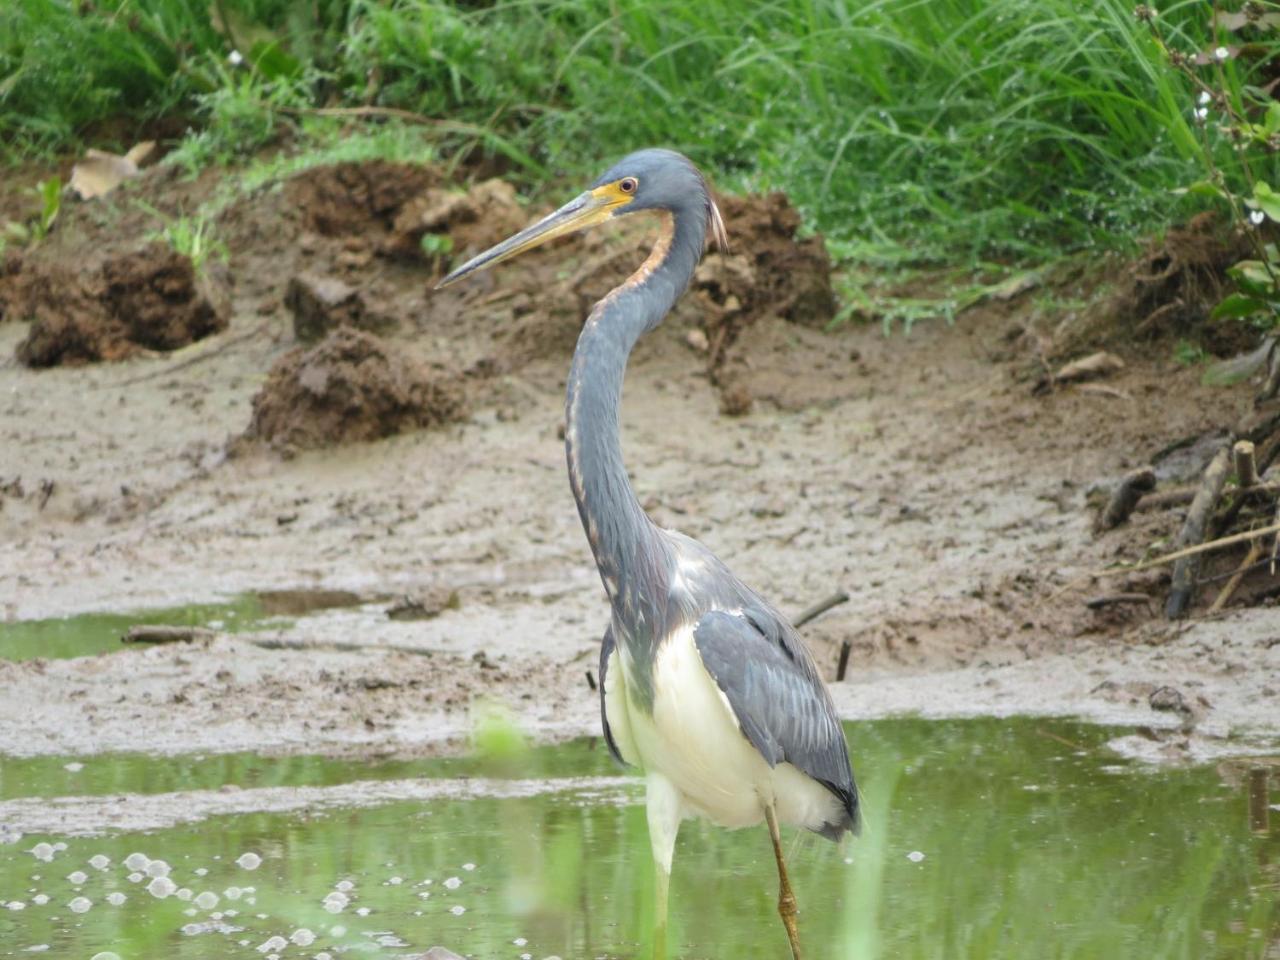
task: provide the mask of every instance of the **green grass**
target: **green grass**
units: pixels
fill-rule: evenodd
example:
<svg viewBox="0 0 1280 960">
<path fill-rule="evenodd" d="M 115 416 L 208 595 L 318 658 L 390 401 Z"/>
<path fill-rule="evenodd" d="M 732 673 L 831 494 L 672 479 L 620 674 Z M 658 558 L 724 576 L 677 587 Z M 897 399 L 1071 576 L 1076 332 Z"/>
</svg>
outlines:
<svg viewBox="0 0 1280 960">
<path fill-rule="evenodd" d="M 1185 215 L 1206 199 L 1170 193 L 1200 176 L 1198 135 L 1188 83 L 1171 69 L 1126 0 L 994 0 L 784 0 L 746 5 L 722 0 L 503 0 L 480 8 L 431 0 L 219 0 L 210 6 L 177 0 L 104 0 L 85 13 L 60 0 L 23 0 L 0 15 L 0 148 L 12 156 L 65 148 L 101 118 L 122 113 L 139 120 L 185 110 L 201 128 L 183 148 L 188 166 L 227 161 L 256 150 L 282 122 L 297 125 L 297 109 L 360 104 L 404 109 L 470 126 L 442 126 L 435 137 L 443 149 L 474 146 L 507 156 L 517 175 L 585 177 L 629 149 L 661 143 L 686 151 L 728 189 L 785 189 L 840 258 L 877 263 L 1038 259 L 1120 241 Z M 1184 0 L 1161 9 L 1161 30 L 1171 45 L 1190 52 L 1210 45 L 1204 5 Z M 248 47 L 244 66 L 229 66 L 232 47 Z M 210 22 L 209 9 L 226 11 L 230 31 Z"/>
</svg>

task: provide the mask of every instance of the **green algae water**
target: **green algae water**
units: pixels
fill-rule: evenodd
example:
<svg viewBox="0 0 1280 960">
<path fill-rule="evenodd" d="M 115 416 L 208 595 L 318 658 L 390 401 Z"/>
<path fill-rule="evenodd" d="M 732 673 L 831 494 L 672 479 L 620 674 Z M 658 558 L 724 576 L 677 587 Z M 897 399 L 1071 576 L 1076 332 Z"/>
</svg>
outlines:
<svg viewBox="0 0 1280 960">
<path fill-rule="evenodd" d="M 72 617 L 0 623 L 0 659 L 25 660 L 36 658 L 68 658 L 118 651 L 122 648 L 121 637 L 129 627 L 142 623 L 154 625 L 208 627 L 228 632 L 248 630 L 261 626 L 267 613 L 256 595 L 246 594 L 226 603 L 196 604 L 132 613 L 85 614 Z"/>
<path fill-rule="evenodd" d="M 317 759 L 96 757 L 3 761 L 0 802 L 0 956 L 84 959 L 109 950 L 123 959 L 403 957 L 439 944 L 475 958 L 644 958 L 652 911 L 651 870 L 641 784 L 614 765 L 596 740 L 492 759 L 366 764 Z M 821 958 L 1269 958 L 1280 954 L 1280 834 L 1244 763 L 1159 769 L 1121 759 L 1105 746 L 1119 731 L 1068 722 L 1025 719 L 940 722 L 908 719 L 854 724 L 848 728 L 869 817 L 863 836 L 842 849 L 810 835 L 786 836 L 807 956 Z M 677 848 L 671 899 L 671 957 L 710 959 L 785 956 L 785 938 L 774 911 L 777 878 L 765 829 L 731 832 L 687 820 Z M 200 815 L 202 798 L 233 799 L 245 808 L 296 795 L 331 799 L 285 811 Z M 196 818 L 176 825 L 131 826 L 131 810 L 147 805 Z M 392 789 L 370 806 L 369 785 L 442 787 L 440 794 L 404 801 Z M 18 834 L 36 806 L 51 829 Z M 520 778 L 520 795 L 503 795 L 503 779 Z"/>
</svg>

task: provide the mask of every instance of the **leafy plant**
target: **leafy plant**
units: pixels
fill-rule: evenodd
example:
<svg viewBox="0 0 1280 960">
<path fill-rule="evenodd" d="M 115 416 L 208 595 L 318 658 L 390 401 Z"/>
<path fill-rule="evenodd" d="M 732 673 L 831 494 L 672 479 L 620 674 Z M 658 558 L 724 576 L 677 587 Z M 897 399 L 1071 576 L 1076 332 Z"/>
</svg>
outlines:
<svg viewBox="0 0 1280 960">
<path fill-rule="evenodd" d="M 1213 319 L 1234 318 L 1254 324 L 1271 337 L 1272 348 L 1251 355 L 1259 365 L 1270 358 L 1273 370 L 1262 393 L 1273 396 L 1280 386 L 1280 357 L 1273 345 L 1280 330 L 1280 251 L 1273 239 L 1280 216 L 1280 170 L 1276 157 L 1280 146 L 1280 101 L 1275 100 L 1272 76 L 1280 64 L 1280 5 L 1249 0 L 1236 11 L 1224 11 L 1216 3 L 1207 11 L 1212 34 L 1210 45 L 1204 49 L 1187 48 L 1166 38 L 1156 11 L 1143 4 L 1134 11 L 1138 20 L 1147 24 L 1169 64 L 1187 79 L 1196 96 L 1190 111 L 1198 131 L 1198 147 L 1206 177 L 1185 188 L 1183 192 L 1216 198 L 1229 209 L 1234 226 L 1247 237 L 1254 255 L 1227 270 L 1235 288 L 1212 310 Z M 1219 371 L 1208 378 L 1228 382 L 1240 378 L 1237 363 L 1230 372 Z"/>
<path fill-rule="evenodd" d="M 161 229 L 149 235 L 147 239 L 164 242 L 177 253 L 188 258 L 197 274 L 202 274 L 210 256 L 225 262 L 230 254 L 224 242 L 217 238 L 212 220 L 205 214 L 190 216 L 184 214 L 177 217 L 170 217 L 143 201 L 137 201 L 139 206 L 162 221 L 164 225 Z"/>
</svg>

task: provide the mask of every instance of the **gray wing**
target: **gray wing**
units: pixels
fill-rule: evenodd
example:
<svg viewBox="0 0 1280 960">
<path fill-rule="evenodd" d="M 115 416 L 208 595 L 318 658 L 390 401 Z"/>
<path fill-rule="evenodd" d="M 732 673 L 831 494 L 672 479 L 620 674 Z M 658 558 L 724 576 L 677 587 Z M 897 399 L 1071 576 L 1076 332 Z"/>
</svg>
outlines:
<svg viewBox="0 0 1280 960">
<path fill-rule="evenodd" d="M 601 719 L 604 737 L 609 750 L 618 762 L 626 764 L 613 737 L 608 720 L 605 701 L 606 679 L 609 663 L 609 659 L 615 648 L 615 644 L 611 626 L 606 629 L 602 642 L 598 674 L 598 687 L 600 702 Z"/>
<path fill-rule="evenodd" d="M 849 820 L 820 831 L 836 840 L 847 828 L 857 834 L 860 828 L 859 802 L 844 735 L 832 702 L 808 654 L 792 628 L 770 609 L 745 609 L 740 615 L 720 611 L 704 614 L 695 625 L 694 638 L 704 665 L 728 699 L 744 734 L 771 766 L 786 761 L 825 786 L 840 800 Z"/>
</svg>

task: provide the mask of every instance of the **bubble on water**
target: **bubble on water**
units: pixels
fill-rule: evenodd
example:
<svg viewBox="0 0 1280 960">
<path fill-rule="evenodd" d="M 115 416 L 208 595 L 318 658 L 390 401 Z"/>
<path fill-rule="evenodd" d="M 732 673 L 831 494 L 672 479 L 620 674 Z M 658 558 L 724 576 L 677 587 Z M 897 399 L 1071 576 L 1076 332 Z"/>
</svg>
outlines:
<svg viewBox="0 0 1280 960">
<path fill-rule="evenodd" d="M 126 895 L 122 892 L 114 891 L 106 895 L 106 902 L 111 905 L 116 906 L 122 905 L 127 899 Z"/>
<path fill-rule="evenodd" d="M 330 928 L 329 932 L 332 938 L 339 939 L 345 937 L 348 929 L 343 925 L 335 925 Z"/>
<path fill-rule="evenodd" d="M 333 960 L 332 955 L 327 952 L 323 951 L 316 954 L 314 960 Z"/>
<path fill-rule="evenodd" d="M 25 952 L 37 953 L 38 952 L 46 952 L 50 948 L 48 944 L 37 944 L 26 948 Z"/>
<path fill-rule="evenodd" d="M 130 882 L 137 883 L 144 879 L 145 874 L 138 872 L 134 872 L 129 874 L 127 878 Z"/>
<path fill-rule="evenodd" d="M 431 891 L 423 891 L 418 893 L 419 899 L 428 900 L 431 896 Z"/>
<path fill-rule="evenodd" d="M 258 868 L 262 861 L 260 856 L 253 852 L 245 852 L 236 859 L 236 864 L 242 868 L 248 870 L 254 870 Z"/>
<path fill-rule="evenodd" d="M 92 906 L 92 902 L 88 898 L 82 897 L 77 897 L 68 902 L 68 908 L 75 913 L 85 913 L 89 911 Z"/>
<path fill-rule="evenodd" d="M 913 851 L 907 854 L 907 859 L 914 863 L 922 862 L 925 858 L 925 854 L 919 851 Z"/>
<path fill-rule="evenodd" d="M 462 884 L 461 878 L 456 877 L 451 877 L 443 881 L 443 886 L 451 890 L 457 890 Z"/>
<path fill-rule="evenodd" d="M 119 955 L 110 951 L 104 951 L 96 954 L 91 957 L 90 960 L 121 960 Z"/>
<path fill-rule="evenodd" d="M 100 871 L 104 870 L 109 866 L 111 862 L 110 858 L 102 854 L 98 854 L 89 859 L 89 863 L 93 868 Z"/>
<path fill-rule="evenodd" d="M 216 906 L 219 901 L 218 895 L 210 891 L 204 891 L 195 897 L 194 904 L 201 909 L 207 910 L 211 910 Z"/>
<path fill-rule="evenodd" d="M 346 892 L 353 889 L 354 885 L 350 880 L 341 880 L 335 884 L 335 890 Z"/>
<path fill-rule="evenodd" d="M 73 761 L 64 764 L 63 769 L 69 772 L 76 773 L 84 769 L 84 763 Z"/>
<path fill-rule="evenodd" d="M 349 901 L 345 894 L 335 891 L 326 895 L 322 905 L 327 912 L 334 914 L 340 913 L 348 905 Z"/>
<path fill-rule="evenodd" d="M 67 844 L 62 841 L 58 841 L 53 844 L 53 848 L 55 852 L 64 852 L 67 848 Z"/>
<path fill-rule="evenodd" d="M 526 938 L 522 937 L 517 937 L 512 941 L 513 945 L 520 946 L 526 946 L 528 942 Z"/>
<path fill-rule="evenodd" d="M 306 928 L 300 928 L 290 935 L 289 940 L 296 945 L 305 947 L 314 943 L 316 936 L 313 932 Z"/>
<path fill-rule="evenodd" d="M 143 871 L 147 875 L 156 878 L 163 877 L 167 877 L 171 871 L 170 865 L 164 860 L 159 859 L 148 862 Z"/>
<path fill-rule="evenodd" d="M 188 923 L 181 928 L 181 932 L 185 935 L 190 936 L 198 935 L 203 932 L 203 925 L 196 923 Z"/>
<path fill-rule="evenodd" d="M 146 890 L 153 896 L 159 899 L 163 899 L 173 894 L 177 889 L 176 884 L 167 877 L 156 877 L 147 885 Z"/>
<path fill-rule="evenodd" d="M 128 855 L 124 860 L 124 864 L 130 871 L 144 871 L 150 859 L 144 854 L 136 852 Z"/>
<path fill-rule="evenodd" d="M 465 906 L 456 905 L 452 907 L 451 906 L 450 911 L 453 915 L 458 916 L 462 915 L 466 910 Z"/>
<path fill-rule="evenodd" d="M 398 876 L 393 876 L 388 879 L 387 883 L 390 885 L 401 885 L 404 879 Z"/>
<path fill-rule="evenodd" d="M 174 895 L 178 900 L 185 901 L 191 900 L 193 896 L 193 891 L 184 887 L 177 890 Z"/>
<path fill-rule="evenodd" d="M 74 871 L 65 878 L 74 886 L 82 886 L 88 879 L 87 874 L 81 871 Z"/>
<path fill-rule="evenodd" d="M 274 935 L 255 948 L 260 952 L 264 954 L 284 949 L 288 947 L 288 941 L 278 935 Z"/>
<path fill-rule="evenodd" d="M 51 862 L 55 851 L 52 845 L 46 842 L 40 842 L 33 847 L 30 852 L 36 859 L 45 862 Z"/>
<path fill-rule="evenodd" d="M 21 901 L 11 901 L 6 904 L 7 909 L 14 911 L 19 911 L 26 908 L 26 904 Z"/>
<path fill-rule="evenodd" d="M 240 887 L 231 886 L 224 890 L 223 895 L 227 900 L 238 900 L 242 895 L 242 891 Z"/>
<path fill-rule="evenodd" d="M 379 946 L 388 947 L 407 947 L 408 943 L 392 933 L 369 934 L 375 937 L 375 941 Z"/>
<path fill-rule="evenodd" d="M 183 910 L 183 913 L 185 916 L 192 917 L 196 916 L 198 912 L 194 907 L 188 907 Z"/>
<path fill-rule="evenodd" d="M 526 952 L 520 955 L 520 960 L 532 960 L 532 954 Z"/>
<path fill-rule="evenodd" d="M 49 902 L 49 897 L 42 893 L 33 896 L 32 901 L 33 905 L 42 906 Z"/>
<path fill-rule="evenodd" d="M 208 868 L 201 867 L 196 869 L 193 871 L 196 876 L 204 877 L 208 872 Z"/>
<path fill-rule="evenodd" d="M 855 862 L 852 857 L 846 857 L 843 862 L 847 865 L 851 865 Z"/>
<path fill-rule="evenodd" d="M 355 911 L 358 916 L 364 917 L 369 915 L 371 911 L 370 907 L 365 907 L 361 906 Z"/>
<path fill-rule="evenodd" d="M 476 864 L 468 862 L 463 864 L 462 867 L 463 870 L 468 872 L 476 870 Z"/>
</svg>

